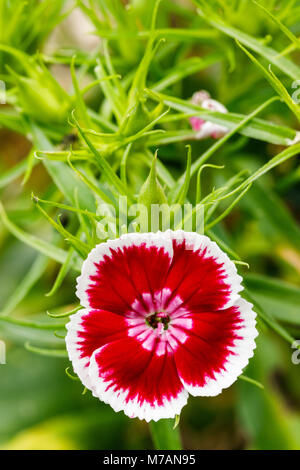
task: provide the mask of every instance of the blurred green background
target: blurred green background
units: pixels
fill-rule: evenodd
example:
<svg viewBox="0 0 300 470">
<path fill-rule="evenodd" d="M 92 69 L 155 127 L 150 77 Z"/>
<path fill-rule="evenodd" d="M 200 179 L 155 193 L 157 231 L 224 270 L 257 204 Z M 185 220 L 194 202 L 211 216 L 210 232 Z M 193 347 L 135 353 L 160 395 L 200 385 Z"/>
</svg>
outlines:
<svg viewBox="0 0 300 470">
<path fill-rule="evenodd" d="M 0 365 L 0 449 L 152 449 L 153 445 L 147 424 L 136 419 L 131 420 L 83 392 L 82 385 L 64 373 L 69 364 L 66 358 L 46 357 L 24 349 L 24 343 L 43 344 L 55 348 L 63 342 L 50 329 L 39 330 L 7 322 L 0 319 L 0 339 L 6 342 L 6 365 Z M 294 365 L 291 360 L 293 348 L 260 320 L 256 353 L 246 371 L 247 375 L 263 384 L 264 389 L 240 380 L 216 398 L 191 398 L 182 413 L 180 427 L 184 448 L 189 449 L 300 449 L 300 365 Z M 298 159 L 292 158 L 255 183 L 224 223 L 216 227 L 215 234 L 235 250 L 251 269 L 241 267 L 245 282 L 254 299 L 295 337 L 300 339 L 300 173 Z M 275 93 L 269 83 L 228 35 L 223 33 L 195 14 L 196 2 L 163 0 L 158 20 L 159 28 L 182 28 L 206 31 L 197 41 L 168 37 L 161 58 L 156 58 L 149 71 L 149 83 L 158 82 L 166 76 L 176 77 L 167 89 L 171 94 L 188 100 L 198 89 L 208 89 L 213 97 L 225 104 L 229 111 L 246 115 Z M 103 24 L 98 20 L 106 13 L 115 20 L 109 23 L 110 31 L 125 29 L 134 33 L 148 29 L 153 6 L 151 1 L 96 1 L 75 3 L 62 1 L 42 2 L 31 0 L 21 9 L 21 2 L 0 0 L 0 43 L 32 55 L 40 51 L 53 76 L 67 91 L 71 82 L 69 70 L 70 60 L 75 51 L 83 64 L 92 61 L 86 69 L 93 68 Z M 52 297 L 45 296 L 52 286 L 58 271 L 57 264 L 20 242 L 0 222 L 0 312 L 22 319 L 45 320 L 47 311 L 75 306 L 75 273 L 70 272 L 59 291 Z M 0 197 L 12 222 L 46 240 L 53 238 L 52 232 L 32 206 L 31 192 L 51 197 L 55 191 L 45 168 L 39 163 L 34 167 L 26 183 L 22 185 L 23 173 L 20 166 L 31 150 L 30 136 L 21 135 L 22 122 L 10 117 L 11 108 L 18 111 L 19 103 L 14 96 L 12 83 L 7 81 L 8 103 L 0 108 Z M 226 23 L 279 52 L 290 47 L 289 56 L 294 64 L 299 64 L 299 46 L 289 40 L 279 24 L 250 0 L 228 1 L 202 2 L 214 8 Z M 227 164 L 223 171 L 207 172 L 203 185 L 206 192 L 215 186 L 220 186 L 240 170 L 255 171 L 284 147 L 238 135 L 214 155 L 213 164 Z M 143 36 L 141 40 L 130 38 L 113 45 L 113 60 L 118 72 L 129 78 L 139 63 L 145 47 Z M 300 3 L 296 1 L 265 1 L 260 2 L 289 28 L 296 37 L 300 37 Z M 186 158 L 185 142 L 179 140 L 160 146 L 160 158 L 176 178 L 184 170 Z M 300 129 L 296 117 L 284 104 L 276 102 L 263 113 L 262 118 L 295 129 Z M 204 68 L 185 74 L 182 61 L 217 53 L 218 58 Z M 106 116 L 106 105 L 100 90 L 95 90 L 86 95 L 87 104 L 100 115 Z M 19 66 L 9 53 L 1 51 L 0 76 L 5 81 L 9 78 L 5 65 Z M 132 161 L 129 165 L 136 168 L 136 178 L 132 184 L 139 188 L 147 173 L 147 166 Z M 193 155 L 197 156 L 204 152 L 213 141 L 193 141 Z M 27 285 L 25 299 L 19 291 L 27 272 L 32 273 Z M 292 79 L 280 71 L 278 74 L 290 93 Z M 62 145 L 60 128 L 49 124 L 49 132 L 55 129 L 60 137 L 53 136 L 54 143 Z M 180 124 L 166 124 L 167 130 L 175 131 Z M 181 127 L 188 133 L 190 129 L 187 118 Z M 30 111 L 23 109 L 20 115 L 31 118 Z M 129 4 L 133 7 L 134 17 L 125 6 Z M 99 35 L 89 35 L 96 27 Z"/>
</svg>

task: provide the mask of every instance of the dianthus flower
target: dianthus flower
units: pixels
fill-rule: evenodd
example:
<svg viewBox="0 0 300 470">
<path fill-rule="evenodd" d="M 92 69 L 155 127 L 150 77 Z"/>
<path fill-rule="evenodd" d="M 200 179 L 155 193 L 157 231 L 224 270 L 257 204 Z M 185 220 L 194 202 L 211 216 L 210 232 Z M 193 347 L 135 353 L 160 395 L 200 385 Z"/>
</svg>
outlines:
<svg viewBox="0 0 300 470">
<path fill-rule="evenodd" d="M 229 130 L 225 127 L 202 119 L 196 116 L 190 118 L 190 123 L 193 129 L 193 130 L 197 132 L 196 139 L 203 139 L 209 137 L 216 139 L 221 137 L 225 135 Z M 201 108 L 222 113 L 226 113 L 228 112 L 225 106 L 219 102 L 211 98 L 209 92 L 202 90 L 204 91 L 199 91 L 193 94 L 191 101 L 194 105 L 199 105 Z"/>
<path fill-rule="evenodd" d="M 72 316 L 67 326 L 68 332 L 66 339 L 67 350 L 74 369 L 85 386 L 92 391 L 93 395 L 108 404 L 116 411 L 123 410 L 126 415 L 149 421 L 175 417 L 187 402 L 188 396 L 215 396 L 234 382 L 247 364 L 255 347 L 254 339 L 257 335 L 252 305 L 240 297 L 241 279 L 234 264 L 215 242 L 205 236 L 189 232 L 169 230 L 165 232 L 125 234 L 118 239 L 99 244 L 92 250 L 83 265 L 81 274 L 78 278 L 77 294 L 84 308 Z"/>
</svg>

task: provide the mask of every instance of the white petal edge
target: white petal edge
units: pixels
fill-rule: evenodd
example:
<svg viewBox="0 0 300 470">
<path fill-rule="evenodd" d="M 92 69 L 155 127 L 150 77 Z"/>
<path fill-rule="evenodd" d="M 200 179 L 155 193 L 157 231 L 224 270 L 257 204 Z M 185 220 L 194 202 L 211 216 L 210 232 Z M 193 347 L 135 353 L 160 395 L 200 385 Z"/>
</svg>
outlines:
<svg viewBox="0 0 300 470">
<path fill-rule="evenodd" d="M 208 237 L 194 232 L 186 232 L 182 230 L 174 231 L 168 230 L 164 232 L 157 232 L 124 234 L 118 239 L 113 240 L 97 245 L 89 254 L 86 260 L 83 262 L 81 274 L 77 279 L 77 288 L 76 293 L 83 307 L 91 307 L 88 299 L 87 292 L 90 282 L 90 277 L 96 273 L 96 268 L 95 263 L 99 263 L 106 255 L 110 257 L 111 253 L 110 249 L 119 248 L 133 245 L 137 246 L 144 243 L 148 246 L 153 246 L 162 247 L 169 256 L 171 262 L 173 255 L 172 240 L 182 241 L 186 240 L 188 244 L 193 245 L 194 252 L 201 247 L 206 248 L 209 256 L 213 256 L 219 264 L 223 264 L 226 275 L 226 281 L 231 285 L 231 294 L 229 300 L 222 308 L 226 308 L 232 305 L 239 297 L 238 293 L 244 288 L 241 284 L 242 278 L 238 275 L 237 270 L 235 265 L 223 251 L 219 248 L 217 244 Z"/>
<path fill-rule="evenodd" d="M 230 348 L 232 352 L 228 357 L 225 366 L 225 370 L 219 373 L 216 373 L 214 379 L 210 378 L 203 387 L 192 386 L 186 383 L 179 373 L 179 377 L 187 391 L 193 396 L 215 396 L 221 393 L 223 389 L 230 387 L 237 379 L 242 374 L 243 370 L 247 365 L 251 356 L 252 358 L 256 347 L 255 339 L 258 335 L 255 325 L 256 325 L 256 314 L 252 309 L 253 305 L 245 300 L 241 298 L 234 304 L 240 308 L 240 318 L 243 319 L 243 325 L 237 331 L 238 335 L 243 337 L 234 341 L 234 346 Z"/>
<path fill-rule="evenodd" d="M 187 404 L 188 396 L 187 390 L 183 387 L 182 391 L 180 391 L 178 395 L 170 400 L 165 400 L 163 405 L 151 404 L 145 401 L 141 406 L 136 397 L 134 400 L 125 401 L 129 390 L 113 390 L 107 389 L 110 383 L 109 381 L 104 381 L 99 375 L 99 369 L 95 358 L 98 353 L 108 345 L 105 345 L 95 351 L 91 358 L 89 369 L 90 380 L 92 387 L 93 396 L 110 405 L 115 412 L 123 411 L 129 418 L 137 418 L 148 422 L 152 420 L 157 421 L 161 419 L 171 418 L 175 418 L 176 415 L 179 415 L 183 407 Z"/>
<path fill-rule="evenodd" d="M 120 238 L 102 243 L 96 246 L 89 254 L 87 258 L 83 263 L 82 267 L 81 274 L 77 279 L 77 287 L 76 294 L 84 308 L 92 307 L 89 303 L 87 292 L 86 292 L 90 284 L 90 277 L 96 273 L 96 268 L 95 263 L 101 262 L 105 255 L 111 257 L 111 249 L 120 248 L 133 245 L 138 246 L 145 243 L 147 247 L 154 246 L 164 249 L 165 253 L 169 255 L 171 263 L 173 256 L 173 249 L 170 237 L 165 235 L 168 232 L 159 232 L 153 233 L 152 232 L 146 233 L 131 233 L 122 235 Z"/>
<path fill-rule="evenodd" d="M 83 309 L 74 314 L 70 316 L 70 322 L 66 324 L 67 334 L 65 338 L 68 355 L 73 367 L 74 372 L 77 374 L 84 386 L 90 390 L 92 389 L 89 375 L 88 370 L 90 359 L 89 357 L 80 358 L 80 351 L 78 348 L 78 341 L 83 338 L 79 338 L 78 333 L 85 330 L 81 329 L 82 323 L 82 317 L 90 312 L 88 309 Z"/>
<path fill-rule="evenodd" d="M 207 256 L 213 256 L 216 261 L 220 264 L 222 264 L 226 275 L 225 281 L 230 285 L 231 291 L 230 297 L 222 309 L 232 306 L 240 297 L 239 292 L 243 290 L 243 286 L 241 285 L 242 277 L 238 273 L 235 265 L 226 254 L 221 250 L 217 244 L 208 237 L 194 232 L 186 232 L 182 230 L 175 231 L 169 230 L 167 232 L 171 238 L 179 242 L 186 241 L 188 246 L 190 245 L 192 250 L 196 251 L 200 248 L 207 248 Z"/>
</svg>

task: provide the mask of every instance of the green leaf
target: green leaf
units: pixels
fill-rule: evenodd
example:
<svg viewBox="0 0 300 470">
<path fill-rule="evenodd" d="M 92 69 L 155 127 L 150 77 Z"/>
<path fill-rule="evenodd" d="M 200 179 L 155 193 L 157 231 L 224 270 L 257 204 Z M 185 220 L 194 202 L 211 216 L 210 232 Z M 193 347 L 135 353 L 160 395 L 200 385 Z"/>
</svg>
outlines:
<svg viewBox="0 0 300 470">
<path fill-rule="evenodd" d="M 44 160 L 43 163 L 54 182 L 64 196 L 69 201 L 75 206 L 74 192 L 76 187 L 78 188 L 80 204 L 81 207 L 84 207 L 91 212 L 95 212 L 95 202 L 93 194 L 73 172 L 69 166 L 63 162 Z M 32 138 L 37 149 L 46 151 L 53 150 L 53 146 L 41 129 L 34 124 L 30 123 Z"/>
<path fill-rule="evenodd" d="M 4 107 L 3 111 L 1 108 L 0 117 L 0 125 L 1 127 L 5 127 L 22 135 L 26 135 L 27 131 L 28 131 L 26 122 L 20 114 L 15 111 L 16 110 L 10 108 L 6 109 Z"/>
<path fill-rule="evenodd" d="M 142 60 L 141 60 L 134 76 L 134 79 L 128 95 L 128 105 L 127 112 L 137 105 L 138 100 L 139 96 L 145 88 L 146 84 L 146 79 L 151 62 L 154 55 L 155 48 L 154 47 L 154 43 L 156 39 L 155 30 L 155 26 L 159 5 L 161 2 L 161 0 L 155 0 L 152 16 L 151 25 L 151 29 L 149 37 Z"/>
<path fill-rule="evenodd" d="M 127 180 L 126 169 L 127 161 L 132 145 L 132 143 L 129 143 L 126 148 L 123 154 L 123 155 L 120 166 L 120 174 L 121 180 L 125 188 L 126 186 L 127 188 Z"/>
<path fill-rule="evenodd" d="M 300 73 L 300 68 L 290 60 L 284 57 L 280 57 L 277 51 L 263 44 L 257 39 L 223 21 L 209 5 L 201 0 L 194 0 L 197 5 L 203 7 L 198 9 L 198 12 L 204 20 L 223 33 L 237 40 L 245 46 L 264 57 L 269 62 L 277 67 L 285 74 L 295 80 L 299 79 Z"/>
<path fill-rule="evenodd" d="M 75 314 L 78 310 L 82 309 L 82 306 L 80 305 L 66 312 L 60 313 L 52 313 L 48 311 L 47 310 L 47 315 L 53 318 L 60 318 L 69 317 L 71 315 Z"/>
<path fill-rule="evenodd" d="M 274 97 L 265 102 L 247 116 L 230 131 L 226 134 L 214 144 L 202 155 L 195 161 L 191 167 L 191 175 L 194 175 L 201 166 L 220 148 L 236 133 L 243 130 L 251 120 L 253 123 L 253 118 L 272 102 L 278 98 Z M 182 176 L 177 182 L 173 191 L 178 191 L 184 180 Z"/>
<path fill-rule="evenodd" d="M 41 277 L 45 271 L 48 263 L 48 258 L 43 255 L 38 255 L 35 260 L 31 267 L 16 289 L 8 300 L 4 306 L 1 311 L 1 315 L 5 316 L 10 314 L 25 297 L 30 290 L 33 286 Z"/>
<path fill-rule="evenodd" d="M 225 167 L 223 166 L 211 164 L 203 164 L 199 169 L 197 175 L 196 197 L 196 204 L 200 203 L 201 197 L 201 176 L 204 169 L 207 168 L 222 169 Z"/>
<path fill-rule="evenodd" d="M 259 222 L 261 229 L 270 240 L 273 245 L 274 249 L 279 248 L 281 244 L 283 245 L 287 243 L 294 247 L 298 252 L 300 249 L 300 226 L 279 197 L 264 184 L 259 182 L 254 185 L 249 193 L 247 198 L 244 202 L 248 209 L 252 212 Z"/>
<path fill-rule="evenodd" d="M 258 315 L 269 328 L 270 328 L 286 341 L 290 344 L 292 344 L 295 342 L 295 338 L 280 324 L 278 322 L 272 315 L 266 312 L 250 293 L 248 289 L 243 290 L 243 296 L 254 305 L 254 311 L 256 311 Z"/>
<path fill-rule="evenodd" d="M 24 231 L 11 222 L 7 216 L 3 207 L 2 203 L 0 201 L 0 218 L 7 229 L 10 232 L 17 238 L 24 243 L 30 246 L 36 250 L 44 254 L 50 258 L 62 264 L 64 263 L 68 255 L 66 251 L 51 244 L 39 238 Z M 81 269 L 81 262 L 78 260 L 73 264 L 73 268 L 78 271 L 82 270 Z"/>
<path fill-rule="evenodd" d="M 264 389 L 264 386 L 259 382 L 258 381 L 251 378 L 243 374 L 239 376 L 239 379 L 249 383 L 261 389 Z"/>
<path fill-rule="evenodd" d="M 265 385 L 264 391 L 254 387 L 250 387 L 246 382 L 238 381 L 236 403 L 238 412 L 237 417 L 247 436 L 247 448 L 254 449 L 268 450 L 281 449 L 298 449 L 300 440 L 300 424 L 299 413 L 286 405 L 286 397 L 279 387 L 274 386 L 274 379 L 272 380 L 277 371 L 281 371 L 289 382 L 291 377 L 295 371 L 295 366 L 287 364 L 289 352 L 287 350 L 287 355 L 283 356 L 282 349 L 274 337 L 262 333 L 257 339 L 257 349 L 247 368 L 247 373 L 252 377 Z M 290 368 L 294 366 L 294 370 Z"/>
<path fill-rule="evenodd" d="M 18 163 L 8 170 L 2 173 L 0 177 L 0 188 L 3 188 L 7 186 L 16 179 L 20 177 L 26 170 L 27 166 L 27 159 L 25 159 Z"/>
<path fill-rule="evenodd" d="M 60 269 L 53 285 L 53 286 L 50 291 L 46 294 L 44 294 L 48 297 L 53 296 L 57 291 L 59 289 L 69 270 L 72 266 L 74 261 L 75 261 L 74 252 L 73 248 L 70 248 L 67 256 L 65 261 L 60 268 Z"/>
<path fill-rule="evenodd" d="M 2 322 L 20 326 L 33 329 L 44 330 L 53 330 L 64 329 L 65 327 L 65 323 L 59 323 L 55 324 L 52 322 L 43 322 L 30 320 L 26 320 L 21 318 L 16 318 L 16 317 L 0 315 L 0 322 Z"/>
<path fill-rule="evenodd" d="M 58 222 L 55 222 L 39 204 L 35 201 L 36 206 L 38 209 L 45 217 L 48 221 L 58 232 L 66 241 L 68 241 L 81 257 L 84 259 L 86 258 L 91 248 L 85 243 L 80 240 L 80 238 L 72 234 L 65 229 L 58 218 Z"/>
<path fill-rule="evenodd" d="M 82 124 L 83 125 L 87 127 L 91 127 L 91 120 L 89 115 L 88 115 L 86 106 L 84 101 L 83 96 L 80 90 L 76 74 L 75 67 L 75 56 L 73 56 L 71 63 L 71 74 L 73 86 L 75 93 L 75 102 L 77 113 L 79 117 L 79 119 Z"/>
<path fill-rule="evenodd" d="M 299 304 L 300 306 L 300 288 L 280 280 L 269 278 L 271 277 L 255 274 L 249 274 L 244 277 L 244 282 L 252 297 L 260 304 L 264 311 L 278 320 L 288 324 L 300 325 Z"/>
<path fill-rule="evenodd" d="M 272 19 L 286 36 L 297 48 L 300 48 L 300 42 L 298 38 L 281 22 L 279 18 L 274 15 L 266 8 L 260 3 L 254 0 L 252 0 L 255 5 L 256 5 L 264 11 L 268 17 Z"/>
<path fill-rule="evenodd" d="M 300 109 L 298 105 L 294 101 L 284 86 L 272 71 L 269 65 L 269 70 L 266 70 L 256 59 L 252 54 L 237 41 L 238 45 L 258 68 L 263 74 L 268 81 L 274 89 L 287 105 L 297 118 L 300 123 Z"/>
<path fill-rule="evenodd" d="M 81 136 L 93 154 L 98 165 L 100 169 L 106 177 L 110 182 L 116 189 L 120 194 L 127 195 L 131 199 L 132 199 L 127 190 L 124 186 L 122 182 L 111 167 L 104 157 L 100 154 L 86 135 L 82 130 L 74 116 L 73 112 L 73 119 L 76 126 Z M 84 203 L 80 206 L 85 207 Z M 54 162 L 57 163 L 59 162 Z"/>
<path fill-rule="evenodd" d="M 179 430 L 179 426 L 174 429 L 174 423 L 172 419 L 162 419 L 156 422 L 152 421 L 149 424 L 154 444 L 157 450 L 181 450 L 181 442 Z"/>
<path fill-rule="evenodd" d="M 206 121 L 214 122 L 227 128 L 231 131 L 240 125 L 239 133 L 248 137 L 268 142 L 279 145 L 289 145 L 296 137 L 296 131 L 287 127 L 280 126 L 264 120 L 256 118 L 247 120 L 250 117 L 235 113 L 222 113 L 214 111 L 210 111 L 202 109 L 198 106 L 181 99 L 147 90 L 147 93 L 154 99 L 158 101 L 163 101 L 165 105 L 182 113 L 186 114 L 185 118 L 187 119 L 192 116 L 197 116 Z M 195 138 L 196 132 L 190 131 L 188 135 L 192 138 Z M 180 115 L 180 119 L 182 119 L 183 115 Z"/>
<path fill-rule="evenodd" d="M 68 159 L 68 163 L 71 169 L 75 172 L 88 188 L 94 192 L 100 199 L 109 204 L 115 205 L 115 201 L 108 196 L 108 194 L 91 180 L 89 177 L 79 170 L 72 164 L 70 156 Z"/>
<path fill-rule="evenodd" d="M 123 114 L 125 112 L 124 107 L 124 103 L 121 102 L 120 97 L 111 83 L 107 80 L 109 76 L 105 69 L 101 59 L 99 57 L 97 60 L 97 67 L 95 68 L 95 72 L 100 82 L 101 87 L 106 98 L 110 104 L 113 111 L 118 122 L 120 122 Z"/>
<path fill-rule="evenodd" d="M 66 350 L 60 349 L 50 349 L 42 348 L 35 346 L 34 346 L 27 342 L 26 344 L 25 342 L 25 347 L 27 350 L 37 354 L 49 357 L 68 358 L 68 354 Z"/>
<path fill-rule="evenodd" d="M 92 219 L 99 219 L 99 215 L 98 217 L 96 213 L 93 213 L 85 209 L 81 209 L 77 207 L 75 207 L 60 203 L 49 200 L 45 200 L 40 198 L 32 193 L 32 198 L 35 202 L 45 204 L 52 207 L 59 208 L 63 210 L 65 210 L 81 214 L 89 217 Z"/>
<path fill-rule="evenodd" d="M 185 175 L 182 175 L 182 178 L 184 178 L 183 184 L 179 193 L 178 192 L 178 197 L 175 198 L 174 202 L 183 205 L 186 199 L 189 188 L 191 176 L 191 159 L 192 161 L 191 154 L 191 146 L 189 145 L 187 146 L 186 146 L 188 150 L 187 159 L 187 164 L 186 168 Z"/>
<path fill-rule="evenodd" d="M 127 30 L 109 30 L 99 29 L 94 32 L 102 38 L 112 39 L 121 38 L 125 39 L 126 38 L 144 39 L 153 36 L 157 39 L 161 38 L 165 38 L 169 40 L 183 42 L 192 42 L 199 43 L 200 41 L 207 42 L 213 42 L 219 39 L 220 35 L 217 32 L 207 28 L 200 29 L 184 28 L 160 28 L 153 31 L 148 30 L 135 32 Z"/>
<path fill-rule="evenodd" d="M 36 163 L 35 157 L 35 153 L 33 148 L 32 148 L 26 160 L 27 166 L 26 164 L 26 169 L 24 177 L 22 181 L 22 185 L 26 184 L 30 177 L 33 169 Z"/>
<path fill-rule="evenodd" d="M 299 153 L 300 151 L 300 142 L 284 150 L 271 159 L 264 165 L 256 171 L 235 189 L 229 193 L 222 197 L 222 199 L 229 197 L 239 191 L 243 189 L 277 166 L 281 164 Z"/>
<path fill-rule="evenodd" d="M 206 223 L 206 230 L 208 230 L 212 228 L 213 226 L 217 224 L 225 218 L 233 209 L 236 205 L 247 192 L 250 189 L 251 185 L 250 183 L 249 185 L 245 187 L 242 191 L 229 206 L 229 207 L 224 210 L 216 219 L 209 223 Z"/>
<path fill-rule="evenodd" d="M 154 84 L 151 88 L 154 91 L 158 92 L 163 90 L 186 77 L 206 68 L 222 60 L 224 56 L 219 53 L 213 53 L 203 57 L 195 57 L 189 58 L 183 61 L 176 65 L 173 69 L 169 70 L 163 78 L 158 82 Z"/>
</svg>

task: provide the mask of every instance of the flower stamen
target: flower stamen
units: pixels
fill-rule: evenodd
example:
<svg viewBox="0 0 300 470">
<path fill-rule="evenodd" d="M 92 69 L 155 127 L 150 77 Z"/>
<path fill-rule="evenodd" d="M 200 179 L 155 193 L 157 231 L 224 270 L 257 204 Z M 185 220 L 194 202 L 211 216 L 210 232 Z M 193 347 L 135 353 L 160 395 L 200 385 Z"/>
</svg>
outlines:
<svg viewBox="0 0 300 470">
<path fill-rule="evenodd" d="M 163 327 L 163 330 L 167 330 L 169 325 L 170 319 L 169 315 L 168 315 L 164 312 L 154 312 L 154 313 L 146 317 L 146 322 L 151 328 L 156 329 L 158 328 L 160 323 Z"/>
</svg>

